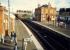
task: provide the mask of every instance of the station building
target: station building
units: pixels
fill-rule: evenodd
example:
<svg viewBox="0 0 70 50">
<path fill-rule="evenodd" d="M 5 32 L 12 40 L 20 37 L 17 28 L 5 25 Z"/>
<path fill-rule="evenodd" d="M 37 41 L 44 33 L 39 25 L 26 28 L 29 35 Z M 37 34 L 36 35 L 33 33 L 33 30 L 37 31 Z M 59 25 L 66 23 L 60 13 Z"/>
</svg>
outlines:
<svg viewBox="0 0 70 50">
<path fill-rule="evenodd" d="M 9 11 L 5 8 L 7 7 L 5 7 L 0 4 L 0 38 L 4 37 L 6 35 L 10 34 L 11 32 L 15 31 L 15 16 L 12 14 L 10 14 L 10 17 L 9 17 L 8 12 Z M 9 24 L 8 20 L 8 16 L 10 22 Z M 8 29 L 8 25 L 9 25 L 9 29 Z M 10 33 L 8 33 L 8 31 L 9 30 Z"/>
<path fill-rule="evenodd" d="M 37 6 L 39 7 L 35 9 L 35 20 L 43 22 L 42 21 L 46 22 L 45 21 L 47 22 L 48 20 L 51 21 L 56 19 L 56 14 L 57 16 L 56 12 L 56 8 L 51 6 L 51 4 L 47 4 L 49 5 L 45 4 L 46 5 L 39 6 Z"/>
</svg>

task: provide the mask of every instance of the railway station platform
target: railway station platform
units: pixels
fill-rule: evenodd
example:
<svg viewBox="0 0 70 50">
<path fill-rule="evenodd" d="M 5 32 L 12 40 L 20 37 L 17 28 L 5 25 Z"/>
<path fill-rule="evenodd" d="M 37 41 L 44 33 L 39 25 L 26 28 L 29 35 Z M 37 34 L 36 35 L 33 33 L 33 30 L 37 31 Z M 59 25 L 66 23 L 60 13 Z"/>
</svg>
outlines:
<svg viewBox="0 0 70 50">
<path fill-rule="evenodd" d="M 69 38 L 70 38 L 70 29 L 66 29 L 62 27 L 58 27 L 57 25 L 53 25 L 52 23 L 42 22 L 32 21 L 46 27 L 50 29 L 60 33 L 61 34 Z"/>
<path fill-rule="evenodd" d="M 20 20 L 16 20 L 16 22 L 15 22 L 15 30 L 17 34 L 17 44 L 19 48 L 19 50 L 22 50 L 23 49 L 23 50 L 37 50 L 37 49 L 33 41 L 30 39 L 31 38 L 28 33 L 28 31 L 26 30 L 26 28 L 23 26 L 22 22 Z M 28 39 L 26 42 L 24 40 Z M 25 44 L 24 43 L 25 43 Z M 26 47 L 25 47 L 26 46 Z"/>
<path fill-rule="evenodd" d="M 34 43 L 31 39 L 31 38 L 28 33 L 28 32 L 21 22 L 19 20 L 15 20 L 15 28 L 16 36 L 17 46 L 17 50 L 37 50 L 37 49 Z M 5 44 L 0 43 L 0 50 L 14 50 L 14 44 L 15 46 L 14 42 L 9 42 L 11 43 L 3 43 Z M 10 41 L 11 41 L 11 40 L 10 39 Z"/>
</svg>

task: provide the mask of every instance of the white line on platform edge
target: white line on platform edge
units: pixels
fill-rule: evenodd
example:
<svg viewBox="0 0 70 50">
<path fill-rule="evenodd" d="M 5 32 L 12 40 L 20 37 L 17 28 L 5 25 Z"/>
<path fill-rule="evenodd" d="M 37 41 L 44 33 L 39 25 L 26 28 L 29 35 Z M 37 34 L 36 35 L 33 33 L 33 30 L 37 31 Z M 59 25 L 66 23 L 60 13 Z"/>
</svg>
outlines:
<svg viewBox="0 0 70 50">
<path fill-rule="evenodd" d="M 61 34 L 62 35 L 67 37 L 70 38 L 70 36 L 67 35 L 62 32 L 60 32 L 56 30 L 55 30 L 52 28 L 44 25 L 38 22 L 33 21 L 33 22 L 43 26 L 52 30 Z"/>
<path fill-rule="evenodd" d="M 38 50 L 44 50 L 44 49 L 41 45 L 33 34 L 29 29 L 23 22 L 19 20 L 23 25 L 29 34 L 30 37 L 31 35 L 31 41 L 32 39 L 37 49 Z"/>
</svg>

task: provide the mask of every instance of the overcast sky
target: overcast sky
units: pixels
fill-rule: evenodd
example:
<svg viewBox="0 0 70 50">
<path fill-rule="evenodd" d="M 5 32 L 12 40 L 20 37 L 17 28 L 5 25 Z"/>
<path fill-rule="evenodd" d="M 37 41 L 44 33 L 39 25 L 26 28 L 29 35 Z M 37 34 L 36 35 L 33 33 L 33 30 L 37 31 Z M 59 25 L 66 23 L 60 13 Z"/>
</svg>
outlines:
<svg viewBox="0 0 70 50">
<path fill-rule="evenodd" d="M 37 4 L 43 5 L 44 4 L 48 4 L 49 2 L 53 5 L 52 6 L 57 8 L 58 9 L 62 7 L 66 7 L 64 8 L 69 7 L 70 7 L 69 4 L 70 6 L 70 0 L 10 0 L 11 10 L 15 11 L 20 9 L 23 10 L 29 10 L 34 11 L 34 9 L 39 5 Z M 0 2 L 6 6 L 8 5 L 7 2 L 9 0 L 0 0 Z"/>
</svg>

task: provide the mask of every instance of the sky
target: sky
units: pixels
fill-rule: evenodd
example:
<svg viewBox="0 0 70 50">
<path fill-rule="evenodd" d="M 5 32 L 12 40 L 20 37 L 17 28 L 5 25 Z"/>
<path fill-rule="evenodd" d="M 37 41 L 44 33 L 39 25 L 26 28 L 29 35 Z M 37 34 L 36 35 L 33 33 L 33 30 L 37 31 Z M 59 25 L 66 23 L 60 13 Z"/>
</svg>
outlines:
<svg viewBox="0 0 70 50">
<path fill-rule="evenodd" d="M 34 9 L 38 7 L 38 4 L 42 5 L 47 4 L 50 2 L 52 6 L 52 7 L 56 7 L 58 11 L 59 8 L 64 8 L 62 7 L 67 8 L 65 7 L 69 8 L 70 6 L 69 7 L 70 3 L 70 0 L 10 0 L 10 7 L 11 11 L 15 11 L 14 12 L 17 10 L 29 10 L 34 11 Z M 8 0 L 0 0 L 1 3 L 7 7 L 8 7 Z"/>
</svg>

